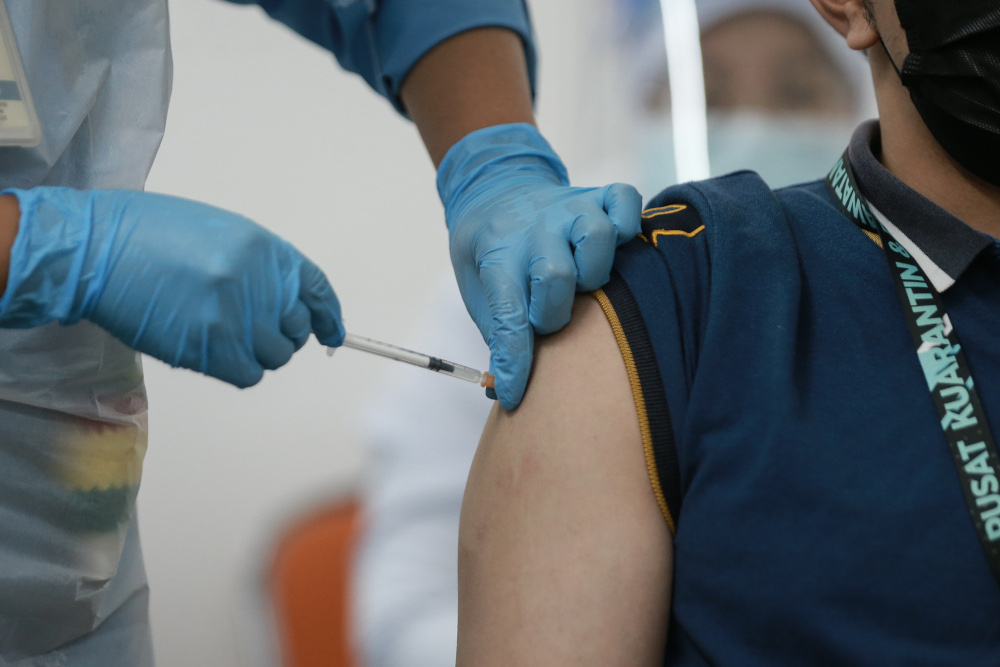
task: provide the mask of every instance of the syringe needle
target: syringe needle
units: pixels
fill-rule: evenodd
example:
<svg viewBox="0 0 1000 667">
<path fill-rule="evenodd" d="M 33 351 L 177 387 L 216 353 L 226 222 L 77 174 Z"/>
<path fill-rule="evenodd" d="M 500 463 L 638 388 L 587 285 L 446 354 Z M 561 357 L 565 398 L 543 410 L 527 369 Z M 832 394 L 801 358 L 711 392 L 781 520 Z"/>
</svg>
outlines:
<svg viewBox="0 0 1000 667">
<path fill-rule="evenodd" d="M 448 361 L 432 356 L 419 353 L 376 340 L 348 333 L 345 337 L 343 346 L 425 368 L 467 381 L 476 383 L 493 390 L 495 379 L 489 372 L 482 372 L 467 366 Z M 330 347 L 327 351 L 328 356 L 332 356 L 336 348 Z"/>
</svg>

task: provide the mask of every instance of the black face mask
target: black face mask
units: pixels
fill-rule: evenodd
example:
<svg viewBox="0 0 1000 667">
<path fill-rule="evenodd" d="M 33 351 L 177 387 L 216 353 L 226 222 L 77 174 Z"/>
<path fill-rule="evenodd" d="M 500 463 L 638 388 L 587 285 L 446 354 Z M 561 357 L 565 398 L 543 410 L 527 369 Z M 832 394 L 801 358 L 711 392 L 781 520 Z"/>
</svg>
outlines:
<svg viewBox="0 0 1000 667">
<path fill-rule="evenodd" d="M 986 181 L 1000 185 L 1000 3 L 995 0 L 895 0 L 895 6 L 910 49 L 901 69 L 897 71 L 917 110 L 933 136 L 954 159 L 967 169 Z"/>
</svg>

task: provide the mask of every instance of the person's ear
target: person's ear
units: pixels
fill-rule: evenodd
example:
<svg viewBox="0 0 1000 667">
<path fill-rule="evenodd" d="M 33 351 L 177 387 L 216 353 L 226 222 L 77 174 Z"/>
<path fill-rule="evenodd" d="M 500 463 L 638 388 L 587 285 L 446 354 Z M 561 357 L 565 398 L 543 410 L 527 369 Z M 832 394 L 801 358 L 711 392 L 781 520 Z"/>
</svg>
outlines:
<svg viewBox="0 0 1000 667">
<path fill-rule="evenodd" d="M 839 33 L 846 38 L 847 44 L 851 49 L 862 51 L 878 43 L 880 36 L 869 13 L 866 9 L 864 0 L 810 0 L 814 7 L 829 24 Z"/>
</svg>

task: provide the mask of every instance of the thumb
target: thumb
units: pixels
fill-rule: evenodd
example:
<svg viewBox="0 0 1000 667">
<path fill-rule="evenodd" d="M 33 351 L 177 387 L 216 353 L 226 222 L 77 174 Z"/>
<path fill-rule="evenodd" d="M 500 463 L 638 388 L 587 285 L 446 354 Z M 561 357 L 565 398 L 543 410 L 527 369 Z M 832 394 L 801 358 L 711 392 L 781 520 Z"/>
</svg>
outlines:
<svg viewBox="0 0 1000 667">
<path fill-rule="evenodd" d="M 298 298 L 308 308 L 311 317 L 312 329 L 321 344 L 334 347 L 342 345 L 346 332 L 343 326 L 339 301 L 324 273 L 307 258 L 303 257 L 300 269 L 300 291 Z"/>
<path fill-rule="evenodd" d="M 526 279 L 522 279 L 523 286 L 498 263 L 483 265 L 481 279 L 492 320 L 492 331 L 487 341 L 491 351 L 490 371 L 496 378 L 495 391 L 504 409 L 512 410 L 518 406 L 524 394 L 531 368 L 533 349 L 533 330 L 529 320 L 529 301 Z"/>
<path fill-rule="evenodd" d="M 617 246 L 633 239 L 641 230 L 641 221 L 642 199 L 640 194 L 633 186 L 622 183 L 613 183 L 604 188 L 604 208 L 615 227 L 617 234 Z"/>
</svg>

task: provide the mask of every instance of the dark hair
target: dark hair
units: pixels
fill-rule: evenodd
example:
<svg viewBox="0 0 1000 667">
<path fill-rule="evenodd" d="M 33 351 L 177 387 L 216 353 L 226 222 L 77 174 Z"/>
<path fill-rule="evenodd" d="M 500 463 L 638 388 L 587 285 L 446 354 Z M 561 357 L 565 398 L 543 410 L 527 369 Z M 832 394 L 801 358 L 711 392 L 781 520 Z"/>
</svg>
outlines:
<svg viewBox="0 0 1000 667">
<path fill-rule="evenodd" d="M 874 14 L 874 10 L 872 4 L 872 0 L 862 0 L 864 16 L 870 27 L 877 28 Z"/>
</svg>

